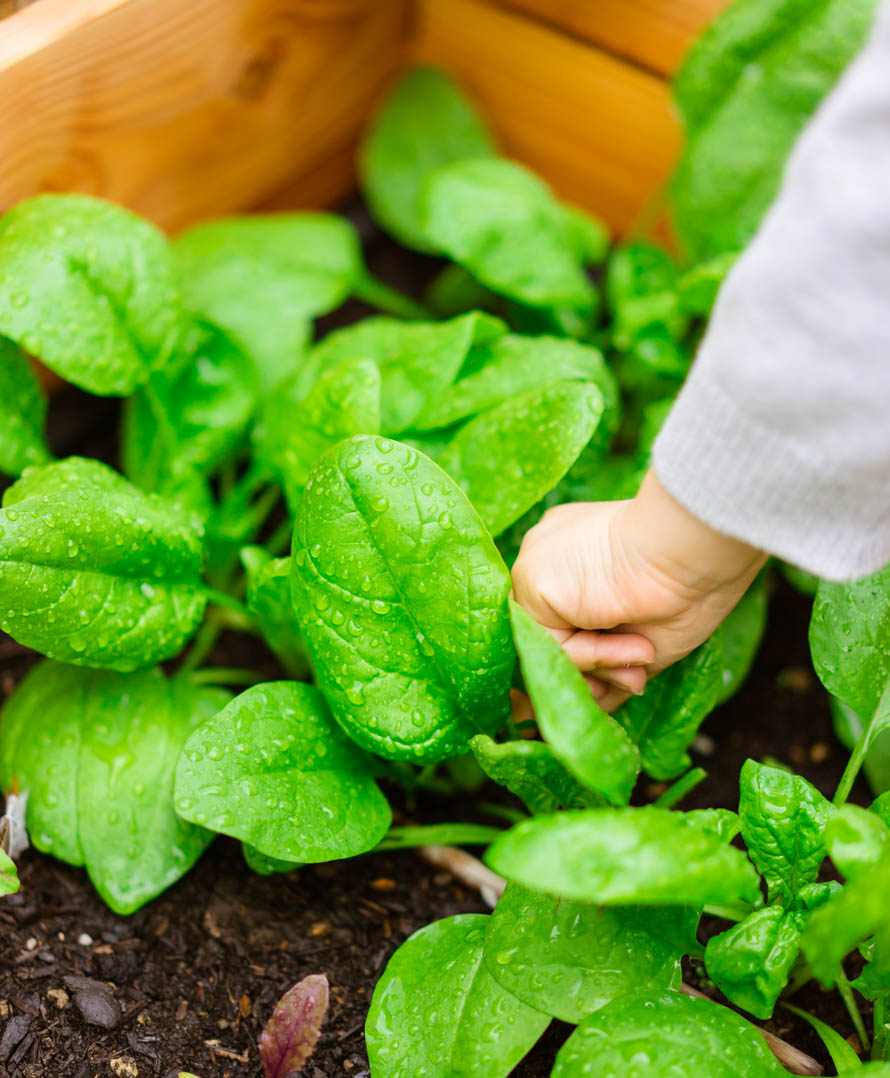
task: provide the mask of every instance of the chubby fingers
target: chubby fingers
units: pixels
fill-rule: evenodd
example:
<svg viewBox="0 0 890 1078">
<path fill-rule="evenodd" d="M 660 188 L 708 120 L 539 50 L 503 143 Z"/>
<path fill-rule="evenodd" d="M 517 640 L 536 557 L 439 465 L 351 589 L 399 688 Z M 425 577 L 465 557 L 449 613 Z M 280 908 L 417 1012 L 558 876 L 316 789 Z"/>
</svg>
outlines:
<svg viewBox="0 0 890 1078">
<path fill-rule="evenodd" d="M 630 694 L 626 691 L 617 687 L 609 685 L 592 675 L 583 675 L 590 686 L 593 696 L 600 707 L 607 712 L 611 713 L 618 709 L 628 698 Z"/>
<path fill-rule="evenodd" d="M 577 630 L 571 633 L 565 633 L 560 641 L 567 654 L 582 672 L 616 673 L 626 667 L 643 667 L 655 661 L 655 647 L 646 637 L 636 633 L 606 633 L 584 630 Z"/>
</svg>

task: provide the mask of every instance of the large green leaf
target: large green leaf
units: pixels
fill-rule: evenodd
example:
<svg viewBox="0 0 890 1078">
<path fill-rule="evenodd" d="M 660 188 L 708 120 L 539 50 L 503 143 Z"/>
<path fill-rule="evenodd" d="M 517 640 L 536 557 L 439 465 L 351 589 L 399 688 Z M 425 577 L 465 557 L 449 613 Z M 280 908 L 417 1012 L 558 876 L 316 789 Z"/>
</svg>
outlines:
<svg viewBox="0 0 890 1078">
<path fill-rule="evenodd" d="M 483 945 L 488 917 L 467 913 L 435 922 L 411 936 L 394 954 L 375 989 L 365 1027 L 365 1037 L 374 1078 L 405 1078 L 408 1074 L 434 1078 L 506 1078 L 543 1033 L 551 1018 L 523 1003 L 499 985 L 483 963 Z"/>
<path fill-rule="evenodd" d="M 44 434 L 47 403 L 34 371 L 25 355 L 12 342 L 0 339 L 0 472 L 17 477 L 27 466 L 45 464 L 51 457 Z"/>
<path fill-rule="evenodd" d="M 191 822 L 238 838 L 266 857 L 293 862 L 321 862 L 352 856 L 373 848 L 384 836 L 392 819 L 389 805 L 373 779 L 369 762 L 333 722 L 322 694 L 314 687 L 294 682 L 271 682 L 251 687 L 195 729 L 185 746 L 176 771 L 175 803 L 178 814 Z"/>
<path fill-rule="evenodd" d="M 675 1078 L 787 1078 L 787 1072 L 772 1054 L 760 1033 L 736 1013 L 707 999 L 693 998 L 671 991 L 660 993 L 634 993 L 623 996 L 588 1017 L 569 1038 L 558 1054 L 553 1078 Z"/>
<path fill-rule="evenodd" d="M 485 939 L 485 960 L 490 974 L 506 989 L 528 1005 L 569 1023 L 575 1023 L 624 993 L 647 989 L 678 988 L 681 981 L 680 960 L 684 953 L 700 951 L 694 935 L 699 913 L 686 907 L 604 907 L 568 901 L 510 883 L 506 889 L 488 923 Z"/>
<path fill-rule="evenodd" d="M 72 864 L 85 864 L 92 881 L 107 904 L 118 913 L 129 914 L 152 899 L 187 872 L 213 836 L 179 819 L 173 809 L 173 775 L 177 758 L 191 730 L 225 703 L 229 695 L 222 690 L 196 687 L 184 679 L 166 679 L 158 668 L 124 675 L 106 671 L 91 671 L 47 661 L 38 665 L 27 675 L 4 708 L 0 725 L 0 786 L 10 786 L 15 778 L 28 797 L 27 823 L 34 846 Z"/>
<path fill-rule="evenodd" d="M 429 245 L 420 221 L 421 186 L 431 171 L 445 164 L 494 152 L 492 139 L 480 118 L 452 80 L 439 70 L 420 67 L 405 74 L 374 120 L 361 148 L 359 163 L 363 192 L 375 217 L 382 226 L 406 246 L 428 251 Z"/>
<path fill-rule="evenodd" d="M 445 394 L 434 398 L 414 422 L 416 430 L 430 430 L 445 427 L 500 404 L 513 397 L 558 381 L 594 382 L 602 392 L 604 403 L 603 425 L 612 431 L 619 420 L 619 395 L 617 382 L 598 349 L 574 341 L 552 337 L 527 337 L 508 333 L 486 344 L 474 347 L 462 369 L 458 379 Z"/>
<path fill-rule="evenodd" d="M 99 395 L 127 395 L 147 379 L 151 370 L 163 367 L 176 352 L 189 322 L 182 306 L 170 249 L 164 236 L 150 224 L 116 205 L 83 195 L 43 195 L 18 205 L 0 218 L 0 334 L 17 342 L 24 350 L 36 356 L 66 380 Z"/>
<path fill-rule="evenodd" d="M 595 306 L 596 293 L 583 268 L 591 260 L 589 248 L 579 235 L 574 220 L 541 180 L 517 163 L 501 159 L 477 157 L 442 167 L 428 175 L 421 201 L 422 230 L 432 246 L 469 270 L 476 279 L 499 293 L 534 307 L 566 307 L 586 309 Z"/>
<path fill-rule="evenodd" d="M 517 825 L 494 843 L 484 858 L 495 871 L 515 882 L 572 900 L 610 905 L 697 905 L 759 899 L 758 878 L 743 853 L 727 844 L 712 827 L 690 815 L 649 806 L 644 808 L 592 809 L 536 817 Z"/>
<path fill-rule="evenodd" d="M 705 960 L 708 974 L 732 1003 L 760 1018 L 770 1018 L 779 995 L 784 988 L 800 949 L 800 936 L 805 917 L 799 912 L 787 911 L 775 904 L 758 910 L 725 932 L 710 939 L 707 944 Z"/>
<path fill-rule="evenodd" d="M 436 464 L 415 450 L 383 438 L 359 436 L 339 444 L 324 456 L 308 482 L 295 522 L 292 581 L 294 606 L 319 682 L 339 723 L 361 745 L 388 758 L 432 761 L 464 751 L 475 732 L 494 732 L 504 720 L 514 659 L 507 610 L 510 577 L 480 519 L 457 485 Z"/>
<path fill-rule="evenodd" d="M 675 777 L 689 765 L 690 759 L 686 751 L 702 722 L 715 706 L 723 686 L 723 657 L 719 634 L 715 634 L 687 657 L 676 663 L 651 681 L 642 696 L 630 698 L 616 716 L 630 736 L 639 745 L 643 769 L 654 778 L 665 780 Z"/>
<path fill-rule="evenodd" d="M 539 741 L 517 740 L 498 744 L 486 735 L 478 735 L 472 739 L 470 746 L 477 761 L 487 776 L 521 799 L 533 814 L 553 812 L 561 808 L 578 808 L 599 807 L 604 803 L 604 799 L 577 781 L 556 758 L 548 745 Z"/>
<path fill-rule="evenodd" d="M 766 880 L 771 899 L 779 899 L 786 905 L 792 905 L 802 887 L 815 881 L 826 854 L 823 831 L 835 809 L 820 792 L 802 777 L 749 759 L 745 763 L 741 771 L 739 812 L 742 833 L 753 861 Z"/>
<path fill-rule="evenodd" d="M 506 326 L 498 319 L 480 312 L 471 312 L 445 322 L 407 322 L 385 317 L 369 318 L 330 334 L 312 352 L 305 372 L 301 377 L 301 385 L 305 390 L 322 371 L 347 359 L 371 359 L 380 367 L 381 385 L 381 432 L 390 435 L 398 434 L 410 427 L 418 415 L 445 392 L 457 376 L 470 349 L 498 338 L 506 332 Z"/>
<path fill-rule="evenodd" d="M 492 535 L 497 536 L 542 498 L 565 474 L 594 434 L 603 412 L 603 397 L 596 384 L 581 382 L 557 382 L 510 399 L 470 420 L 449 443 L 439 458 L 439 464 L 459 482 Z M 529 438 L 529 431 L 535 429 L 535 438 Z"/>
<path fill-rule="evenodd" d="M 258 395 L 257 373 L 250 359 L 229 336 L 207 323 L 196 325 L 188 345 L 189 358 L 184 365 L 168 373 L 162 371 L 152 377 L 150 388 L 141 389 L 125 403 L 121 447 L 123 469 L 129 478 L 145 491 L 172 494 L 196 474 L 209 475 L 239 445 L 254 411 Z"/>
<path fill-rule="evenodd" d="M 624 729 L 596 703 L 585 680 L 555 639 L 511 599 L 510 614 L 514 638 L 527 688 L 535 708 L 535 713 L 542 735 L 558 760 L 582 783 L 615 804 L 627 804 L 639 771 L 639 753 Z"/>
<path fill-rule="evenodd" d="M 99 461 L 70 458 L 65 461 L 31 469 L 4 494 L 0 521 L 0 627 L 21 643 L 62 661 L 126 671 L 150 665 L 175 655 L 200 622 L 206 603 L 200 578 L 202 528 L 199 520 L 139 490 Z"/>
<path fill-rule="evenodd" d="M 364 270 L 358 238 L 353 227 L 342 217 L 317 213 L 291 213 L 227 218 L 200 225 L 180 236 L 173 245 L 187 303 L 197 312 L 231 333 L 255 361 L 263 390 L 268 393 L 299 369 L 311 334 L 311 319 L 338 307 L 353 290 Z"/>
<path fill-rule="evenodd" d="M 0 847 L 0 897 L 19 891 L 19 880 L 16 867 L 14 863 L 6 853 Z"/>
<path fill-rule="evenodd" d="M 740 249 L 748 242 L 779 188 L 784 162 L 800 130 L 865 40 L 878 0 L 738 0 L 698 39 L 676 79 L 675 94 L 686 129 L 686 146 L 672 186 L 675 225 L 686 250 L 696 260 Z"/>
<path fill-rule="evenodd" d="M 839 807 L 827 822 L 824 830 L 823 839 L 826 851 L 836 866 L 847 879 L 852 878 L 878 862 L 890 841 L 890 830 L 880 814 L 882 806 L 878 804 L 878 811 L 870 811 L 850 804 Z"/>
</svg>

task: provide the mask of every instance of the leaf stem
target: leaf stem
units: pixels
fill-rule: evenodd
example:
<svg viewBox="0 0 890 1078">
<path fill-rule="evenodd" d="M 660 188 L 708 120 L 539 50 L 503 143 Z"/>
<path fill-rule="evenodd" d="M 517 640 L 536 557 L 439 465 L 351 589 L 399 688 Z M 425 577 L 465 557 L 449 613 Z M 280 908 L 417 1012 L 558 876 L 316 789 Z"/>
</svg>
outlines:
<svg viewBox="0 0 890 1078">
<path fill-rule="evenodd" d="M 190 680 L 195 684 L 247 685 L 251 686 L 262 681 L 264 677 L 256 671 L 238 668 L 218 667 L 206 667 L 195 671 L 190 674 Z"/>
<path fill-rule="evenodd" d="M 835 984 L 851 1020 L 860 1042 L 864 1051 L 868 1051 L 870 1047 L 870 1040 L 860 1011 L 855 999 L 853 991 L 848 982 L 839 978 Z"/>
<path fill-rule="evenodd" d="M 195 637 L 189 651 L 179 668 L 178 673 L 183 674 L 189 674 L 195 671 L 211 653 L 223 629 L 218 610 L 212 608 Z"/>
<path fill-rule="evenodd" d="M 484 825 L 459 823 L 418 826 L 393 827 L 375 848 L 375 851 L 393 850 L 430 845 L 489 845 L 504 833 L 503 829 Z"/>
<path fill-rule="evenodd" d="M 361 277 L 355 289 L 355 297 L 383 312 L 406 320 L 423 321 L 435 320 L 435 316 L 429 309 L 390 287 L 367 272 Z"/>
<path fill-rule="evenodd" d="M 244 627 L 251 625 L 251 620 L 249 612 L 245 606 L 236 598 L 226 592 L 207 587 L 203 589 L 204 593 L 208 598 L 213 603 L 237 614 L 243 619 Z"/>
<path fill-rule="evenodd" d="M 881 726 L 890 722 L 890 679 L 888 682 L 869 722 L 864 725 L 851 754 L 835 793 L 833 800 L 834 806 L 840 806 L 845 803 L 851 791 L 856 778 L 863 764 L 872 740 L 875 734 Z"/>
<path fill-rule="evenodd" d="M 679 778 L 654 801 L 655 806 L 663 808 L 671 808 L 684 798 L 694 788 L 707 778 L 707 773 L 701 766 L 691 769 Z"/>
</svg>

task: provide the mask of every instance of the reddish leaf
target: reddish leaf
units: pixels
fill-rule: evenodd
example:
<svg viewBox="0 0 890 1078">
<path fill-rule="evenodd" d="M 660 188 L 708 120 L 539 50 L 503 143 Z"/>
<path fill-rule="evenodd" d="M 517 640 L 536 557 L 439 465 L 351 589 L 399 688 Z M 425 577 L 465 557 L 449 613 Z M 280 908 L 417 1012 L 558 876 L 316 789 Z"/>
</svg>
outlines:
<svg viewBox="0 0 890 1078">
<path fill-rule="evenodd" d="M 280 1000 L 260 1037 L 259 1046 L 266 1078 L 287 1078 L 298 1073 L 315 1049 L 329 1003 L 329 984 L 325 975 L 310 975 L 294 985 Z"/>
</svg>

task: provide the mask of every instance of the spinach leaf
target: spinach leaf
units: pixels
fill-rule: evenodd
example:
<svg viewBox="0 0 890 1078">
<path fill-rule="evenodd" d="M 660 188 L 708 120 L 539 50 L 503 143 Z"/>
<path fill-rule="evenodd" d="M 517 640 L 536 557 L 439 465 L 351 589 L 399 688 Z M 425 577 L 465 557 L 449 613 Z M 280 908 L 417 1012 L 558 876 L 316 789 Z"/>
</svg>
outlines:
<svg viewBox="0 0 890 1078">
<path fill-rule="evenodd" d="M 187 303 L 194 310 L 232 334 L 255 362 L 264 394 L 268 394 L 300 368 L 311 333 L 311 319 L 338 307 L 354 289 L 364 269 L 356 230 L 342 217 L 319 213 L 291 213 L 228 218 L 199 225 L 177 238 L 173 247 Z"/>
<path fill-rule="evenodd" d="M 559 1052 L 552 1078 L 604 1078 L 633 1074 L 635 1078 L 703 1078 L 786 1078 L 787 1072 L 773 1056 L 759 1032 L 733 1011 L 707 999 L 689 997 L 673 991 L 632 993 L 622 996 L 588 1017 L 569 1038 Z"/>
<path fill-rule="evenodd" d="M 154 226 L 118 206 L 84 195 L 42 195 L 18 205 L 0 218 L 0 334 L 11 339 L 66 380 L 98 395 L 127 395 L 147 380 L 152 369 L 160 369 L 175 355 L 189 322 L 181 302 L 171 255 L 166 239 Z"/>
<path fill-rule="evenodd" d="M 555 757 L 550 747 L 542 742 L 519 740 L 498 744 L 485 735 L 478 735 L 469 743 L 474 755 L 487 776 L 522 800 L 533 814 L 552 812 L 560 808 L 578 808 L 599 807 L 605 800 L 578 782 Z"/>
<path fill-rule="evenodd" d="M 613 434 L 619 421 L 620 402 L 617 382 L 598 349 L 573 341 L 547 336 L 531 338 L 509 333 L 472 349 L 457 380 L 444 394 L 430 401 L 429 405 L 414 421 L 414 429 L 424 431 L 449 426 L 459 421 L 503 403 L 509 399 L 559 381 L 594 382 L 601 391 L 604 401 L 604 414 L 600 425 L 604 433 Z"/>
<path fill-rule="evenodd" d="M 719 289 L 738 259 L 738 254 L 734 252 L 727 252 L 715 256 L 693 267 L 678 277 L 676 284 L 677 298 L 680 310 L 685 313 L 701 316 L 709 315 L 716 300 Z"/>
<path fill-rule="evenodd" d="M 26 356 L 12 342 L 0 339 L 0 472 L 17 477 L 26 467 L 47 463 L 52 457 L 43 432 L 47 408 L 47 402 L 34 371 Z"/>
<path fill-rule="evenodd" d="M 175 656 L 200 622 L 207 601 L 200 580 L 202 526 L 199 520 L 143 492 L 98 461 L 73 458 L 30 470 L 5 492 L 0 517 L 0 627 L 20 643 L 63 661 L 127 672 Z"/>
<path fill-rule="evenodd" d="M 880 815 L 874 811 L 868 811 L 853 805 L 844 805 L 839 808 L 826 823 L 823 837 L 826 850 L 834 863 L 847 879 L 862 873 L 880 860 L 890 839 L 890 830 Z"/>
<path fill-rule="evenodd" d="M 655 779 L 665 780 L 673 778 L 689 766 L 690 758 L 686 751 L 702 722 L 715 706 L 723 686 L 723 658 L 719 635 L 715 635 L 690 654 L 654 678 L 640 697 L 633 697 L 619 709 L 616 718 L 639 746 L 643 769 Z"/>
<path fill-rule="evenodd" d="M 414 934 L 395 952 L 375 989 L 365 1027 L 369 1059 L 375 1078 L 401 1078 L 409 1074 L 440 1078 L 506 1078 L 547 1028 L 551 1018 L 526 1005 L 497 983 L 483 961 L 483 945 L 488 917 L 466 913 L 435 922 Z"/>
<path fill-rule="evenodd" d="M 701 950 L 694 937 L 699 912 L 682 907 L 604 907 L 568 901 L 509 883 L 488 923 L 484 944 L 485 966 L 498 983 L 529 1006 L 567 1022 L 575 1023 L 624 993 L 647 989 L 678 988 L 681 982 L 680 960 L 684 953 Z"/>
<path fill-rule="evenodd" d="M 768 602 L 767 577 L 762 572 L 721 625 L 718 631 L 722 652 L 722 685 L 716 704 L 722 704 L 738 691 L 751 669 L 766 628 Z"/>
<path fill-rule="evenodd" d="M 0 897 L 19 891 L 19 881 L 16 866 L 9 856 L 0 848 Z"/>
<path fill-rule="evenodd" d="M 447 318 L 473 310 L 492 310 L 502 301 L 499 297 L 477 281 L 463 267 L 450 262 L 440 271 L 427 288 L 424 295 L 424 304 L 439 317 Z"/>
<path fill-rule="evenodd" d="M 589 241 L 578 230 L 576 217 L 559 204 L 546 184 L 516 162 L 478 156 L 439 168 L 427 176 L 421 198 L 421 219 L 423 233 L 433 247 L 467 269 L 479 281 L 496 292 L 534 307 L 593 308 L 597 294 L 583 267 L 591 261 Z"/>
<path fill-rule="evenodd" d="M 381 431 L 385 434 L 397 434 L 409 428 L 419 414 L 441 395 L 456 378 L 470 349 L 498 338 L 506 332 L 506 327 L 500 320 L 480 312 L 471 312 L 443 323 L 406 322 L 384 317 L 370 318 L 330 334 L 313 350 L 301 383 L 307 387 L 323 370 L 346 359 L 371 359 L 380 366 L 381 385 Z"/>
<path fill-rule="evenodd" d="M 317 862 L 352 856 L 373 848 L 384 836 L 392 819 L 388 804 L 373 779 L 368 760 L 334 725 L 323 697 L 314 687 L 293 682 L 272 682 L 251 687 L 202 724 L 188 739 L 176 769 L 175 808 L 182 818 L 239 839 L 264 856 L 290 862 Z"/>
<path fill-rule="evenodd" d="M 175 497 L 197 475 L 209 475 L 233 452 L 245 433 L 258 397 L 257 375 L 253 364 L 235 341 L 208 323 L 196 324 L 188 343 L 189 361 L 172 372 L 160 372 L 152 377 L 150 388 L 139 389 L 125 404 L 121 436 L 122 465 L 127 476 L 142 489 Z"/>
<path fill-rule="evenodd" d="M 252 871 L 259 875 L 267 876 L 290 873 L 303 866 L 298 862 L 284 861 L 279 859 L 268 857 L 248 844 L 242 843 L 242 851 L 245 862 Z"/>
<path fill-rule="evenodd" d="M 870 737 L 862 768 L 873 792 L 877 794 L 890 790 L 890 725 L 883 725 L 877 734 L 873 733 Z M 852 752 L 864 729 L 864 723 L 853 710 L 835 697 L 831 696 L 829 700 L 835 734 L 842 745 Z"/>
<path fill-rule="evenodd" d="M 672 184 L 673 219 L 683 246 L 695 261 L 742 248 L 749 241 L 779 188 L 784 162 L 800 130 L 864 41 L 877 5 L 875 0 L 773 0 L 738 0 L 704 32 L 691 50 L 675 82 L 675 98 L 686 128 L 685 148 Z"/>
<path fill-rule="evenodd" d="M 624 729 L 596 703 L 584 678 L 554 638 L 511 599 L 510 615 L 514 638 L 527 688 L 532 700 L 541 733 L 557 759 L 582 783 L 615 804 L 627 804 L 639 770 L 639 753 Z"/>
<path fill-rule="evenodd" d="M 672 340 L 681 337 L 687 328 L 687 320 L 679 309 L 676 291 L 677 270 L 669 253 L 653 244 L 639 241 L 621 246 L 614 251 L 609 262 L 606 281 L 606 295 L 613 317 L 611 332 L 614 345 L 621 350 L 629 350 L 652 329 L 663 329 Z"/>
<path fill-rule="evenodd" d="M 324 452 L 345 438 L 358 434 L 379 434 L 381 427 L 381 374 L 376 364 L 370 359 L 347 359 L 323 372 L 304 400 L 295 406 L 277 412 L 277 422 L 270 424 L 270 433 L 289 508 L 295 514 L 310 474 Z"/>
<path fill-rule="evenodd" d="M 461 752 L 475 733 L 496 731 L 509 707 L 508 691 L 514 662 L 507 609 L 510 576 L 475 511 L 451 478 L 429 459 L 410 448 L 382 438 L 356 436 L 326 453 L 308 482 L 295 522 L 292 587 L 299 624 L 321 686 L 340 725 L 361 745 L 387 758 L 431 762 Z"/>
<path fill-rule="evenodd" d="M 291 599 L 291 558 L 274 559 L 260 546 L 246 546 L 240 552 L 240 558 L 246 572 L 247 582 L 246 606 L 264 639 L 290 676 L 297 679 L 305 679 L 309 671 L 308 658 Z"/>
<path fill-rule="evenodd" d="M 458 431 L 439 457 L 439 465 L 456 479 L 470 499 L 490 533 L 496 537 L 557 484 L 592 437 L 603 413 L 603 398 L 595 384 L 579 382 L 557 382 L 514 398 L 478 415 Z M 537 430 L 534 439 L 529 439 L 529 429 Z"/>
<path fill-rule="evenodd" d="M 609 905 L 692 905 L 759 899 L 758 878 L 745 856 L 692 816 L 649 806 L 643 808 L 593 809 L 535 817 L 516 826 L 494 843 L 485 856 L 486 862 L 506 879 L 571 900 Z"/>
<path fill-rule="evenodd" d="M 805 918 L 800 912 L 783 910 L 780 906 L 773 905 L 755 911 L 738 924 L 708 941 L 705 958 L 707 973 L 732 1003 L 760 1018 L 770 1018 L 779 995 L 786 985 L 789 974 L 799 954 L 801 933 Z"/>
<path fill-rule="evenodd" d="M 158 668 L 124 675 L 106 671 L 91 671 L 47 661 L 31 670 L 4 707 L 0 727 L 0 786 L 11 784 L 14 776 L 29 795 L 27 821 L 34 846 L 74 865 L 84 864 L 103 900 L 116 912 L 127 915 L 153 899 L 189 870 L 213 836 L 179 819 L 173 811 L 172 791 L 175 762 L 190 731 L 229 698 L 224 690 L 196 687 L 185 679 L 166 679 Z"/>
<path fill-rule="evenodd" d="M 361 147 L 359 165 L 363 193 L 374 216 L 382 226 L 406 246 L 421 250 L 430 250 L 420 219 L 421 190 L 427 174 L 445 164 L 493 153 L 493 141 L 483 122 L 453 81 L 442 72 L 431 68 L 419 67 L 410 71 L 403 77 L 374 120 Z"/>
<path fill-rule="evenodd" d="M 745 763 L 741 771 L 739 812 L 743 836 L 753 861 L 766 880 L 771 901 L 777 900 L 788 906 L 793 904 L 801 887 L 815 881 L 825 856 L 824 829 L 834 810 L 820 792 L 802 777 L 749 759 Z"/>
</svg>

